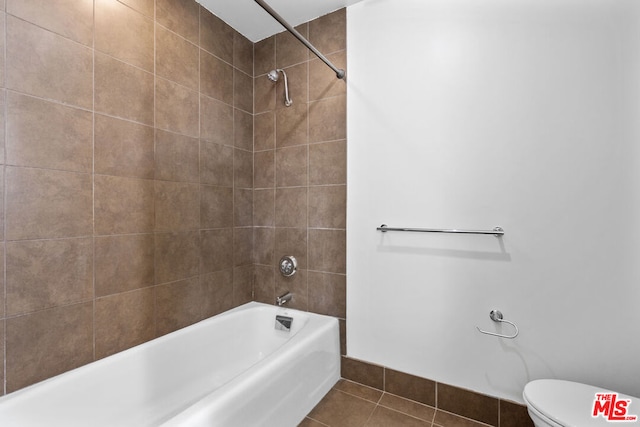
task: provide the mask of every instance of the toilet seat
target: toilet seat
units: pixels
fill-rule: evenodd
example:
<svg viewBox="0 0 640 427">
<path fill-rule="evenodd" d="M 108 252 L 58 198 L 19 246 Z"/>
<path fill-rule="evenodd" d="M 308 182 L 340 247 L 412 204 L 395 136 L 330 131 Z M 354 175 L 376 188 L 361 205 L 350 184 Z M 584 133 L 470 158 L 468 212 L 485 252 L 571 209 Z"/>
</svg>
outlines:
<svg viewBox="0 0 640 427">
<path fill-rule="evenodd" d="M 573 427 L 612 426 L 611 422 L 602 417 L 591 417 L 596 393 L 606 393 L 611 391 L 608 390 L 574 382 L 559 380 L 535 380 L 526 385 L 523 393 L 523 397 L 529 409 L 551 426 L 558 427 Z M 631 399 L 631 403 L 628 408 L 630 415 L 640 415 L 640 399 L 618 393 L 618 399 Z M 640 425 L 640 421 L 634 422 L 615 423 L 617 424 L 631 427 Z"/>
</svg>

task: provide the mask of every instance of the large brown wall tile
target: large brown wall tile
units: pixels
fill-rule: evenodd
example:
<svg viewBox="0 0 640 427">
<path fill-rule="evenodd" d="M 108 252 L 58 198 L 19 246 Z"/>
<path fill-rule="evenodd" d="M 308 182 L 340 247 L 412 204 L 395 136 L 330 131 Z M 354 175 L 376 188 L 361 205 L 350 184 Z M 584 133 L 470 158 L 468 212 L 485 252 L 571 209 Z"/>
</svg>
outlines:
<svg viewBox="0 0 640 427">
<path fill-rule="evenodd" d="M 254 275 L 254 292 L 253 299 L 256 301 L 268 304 L 273 304 L 275 300 L 275 267 L 271 266 L 256 265 Z"/>
<path fill-rule="evenodd" d="M 235 227 L 233 230 L 234 264 L 235 267 L 245 265 L 253 264 L 253 229 L 249 227 Z"/>
<path fill-rule="evenodd" d="M 307 188 L 303 187 L 294 187 L 290 188 L 277 188 L 276 195 L 275 225 L 278 227 L 307 227 Z"/>
<path fill-rule="evenodd" d="M 263 190 L 254 190 L 254 195 L 253 218 L 254 226 L 262 226 L 266 227 L 271 226 L 271 227 L 275 226 L 275 189 L 265 189 Z"/>
<path fill-rule="evenodd" d="M 346 276 L 341 274 L 321 273 L 322 272 L 309 271 L 308 275 L 309 301 L 309 310 L 313 312 L 341 318 L 346 318 Z"/>
<path fill-rule="evenodd" d="M 345 140 L 314 144 L 310 144 L 309 149 L 309 185 L 336 184 L 346 184 L 346 141 Z"/>
<path fill-rule="evenodd" d="M 234 186 L 237 188 L 253 188 L 253 154 L 252 152 L 239 149 L 234 149 Z"/>
<path fill-rule="evenodd" d="M 267 151 L 254 152 L 254 188 L 275 188 L 275 150 L 269 150 Z"/>
<path fill-rule="evenodd" d="M 307 48 L 296 39 L 293 35 L 286 31 L 275 34 L 276 52 L 276 64 L 277 68 L 285 68 L 306 61 L 308 61 L 310 52 Z M 308 25 L 307 23 L 296 26 L 295 28 L 303 37 L 308 38 Z"/>
<path fill-rule="evenodd" d="M 7 97 L 7 108 L 9 112 L 7 119 L 7 135 L 6 148 L 7 164 L 13 165 L 55 169 L 88 173 L 92 171 L 92 156 L 93 118 L 92 114 L 86 111 L 18 94 L 10 91 Z"/>
<path fill-rule="evenodd" d="M 309 103 L 309 142 L 317 142 L 337 140 L 342 140 L 346 138 L 346 96 L 338 96 Z"/>
<path fill-rule="evenodd" d="M 155 113 L 156 127 L 162 129 L 193 137 L 199 137 L 199 97 L 198 93 L 185 87 L 161 78 L 156 78 L 156 92 Z"/>
<path fill-rule="evenodd" d="M 168 29 L 180 35 L 193 43 L 198 43 L 199 27 L 199 16 L 200 8 L 199 4 L 192 0 L 156 0 L 156 18 L 158 23 Z"/>
<path fill-rule="evenodd" d="M 93 302 L 61 307 L 12 318 L 6 320 L 6 391 L 10 392 L 86 364 L 93 360 L 93 323 L 92 318 Z"/>
<path fill-rule="evenodd" d="M 96 297 L 100 297 L 150 286 L 154 284 L 154 271 L 155 251 L 154 238 L 152 234 L 137 234 L 131 235 L 95 237 L 95 289 Z"/>
<path fill-rule="evenodd" d="M 95 349 L 96 359 L 100 359 L 155 338 L 155 288 L 147 288 L 96 299 L 95 307 Z"/>
<path fill-rule="evenodd" d="M 200 57 L 200 88 L 201 92 L 208 96 L 228 104 L 233 105 L 233 67 L 227 63 L 203 50 L 201 50 Z"/>
<path fill-rule="evenodd" d="M 234 146 L 234 110 L 232 106 L 207 96 L 201 95 L 200 102 L 200 138 L 223 145 Z"/>
<path fill-rule="evenodd" d="M 159 181 L 155 181 L 155 227 L 156 231 L 168 231 L 191 230 L 200 229 L 199 188 L 198 184 L 190 183 Z"/>
<path fill-rule="evenodd" d="M 256 151 L 267 150 L 275 148 L 275 115 L 272 111 L 254 115 L 254 150 Z"/>
<path fill-rule="evenodd" d="M 233 307 L 233 269 L 227 269 L 200 276 L 205 295 L 204 301 L 205 305 L 204 317 L 210 317 L 228 310 Z"/>
<path fill-rule="evenodd" d="M 346 185 L 336 185 L 334 186 L 315 186 L 309 187 L 309 226 L 316 228 L 346 228 Z"/>
<path fill-rule="evenodd" d="M 146 179 L 154 179 L 154 129 L 148 126 L 95 113 L 94 138 L 94 172 L 99 174 Z"/>
<path fill-rule="evenodd" d="M 266 74 L 271 70 L 276 68 L 275 58 L 276 56 L 276 46 L 275 41 L 276 37 L 275 35 L 257 42 L 254 46 L 254 77 Z"/>
<path fill-rule="evenodd" d="M 93 242 L 91 238 L 73 239 L 25 241 L 8 242 L 6 248 L 6 261 L 7 315 L 14 315 L 93 299 Z"/>
<path fill-rule="evenodd" d="M 342 230 L 309 229 L 309 269 L 319 271 L 338 273 L 342 274 L 346 273 L 346 231 Z"/>
<path fill-rule="evenodd" d="M 253 115 L 251 114 L 236 108 L 234 111 L 234 147 L 249 151 L 253 151 Z"/>
<path fill-rule="evenodd" d="M 234 29 L 221 19 L 203 7 L 200 7 L 200 46 L 211 54 L 230 64 L 233 64 Z"/>
<path fill-rule="evenodd" d="M 146 16 L 116 0 L 95 0 L 95 48 L 100 51 L 127 63 L 151 72 L 154 70 L 154 22 Z"/>
<path fill-rule="evenodd" d="M 88 46 L 91 46 L 93 42 L 93 6 L 92 2 L 86 1 L 75 2 L 44 0 L 7 0 L 7 12 L 24 20 Z"/>
<path fill-rule="evenodd" d="M 153 126 L 154 118 L 154 79 L 153 74 L 102 54 L 96 53 L 95 58 L 95 111 L 119 117 Z"/>
<path fill-rule="evenodd" d="M 252 213 L 253 203 L 253 189 L 236 189 L 234 192 L 233 205 L 234 203 L 233 212 L 234 216 L 233 223 L 234 227 L 245 227 L 253 225 L 253 217 Z"/>
<path fill-rule="evenodd" d="M 337 51 L 346 49 L 346 7 L 320 17 L 310 22 L 309 23 L 309 41 L 321 52 L 326 55 Z"/>
<path fill-rule="evenodd" d="M 204 247 L 201 251 L 200 234 L 196 231 L 185 231 L 187 232 L 167 233 L 157 233 L 155 236 L 155 279 L 157 284 L 166 283 L 195 276 L 199 274 L 200 255 L 204 251 Z"/>
<path fill-rule="evenodd" d="M 249 264 L 233 268 L 233 306 L 238 306 L 249 302 L 253 300 L 254 264 Z"/>
<path fill-rule="evenodd" d="M 93 81 L 93 57 L 91 49 L 9 15 L 7 19 L 6 62 L 6 86 L 10 89 L 41 97 L 60 101 L 85 108 L 91 108 L 93 103 L 92 85 Z M 27 69 L 32 71 L 25 73 Z"/>
<path fill-rule="evenodd" d="M 155 156 L 155 178 L 161 180 L 199 182 L 199 140 L 197 139 L 165 131 L 157 130 L 156 133 Z"/>
<path fill-rule="evenodd" d="M 233 87 L 233 106 L 249 113 L 253 113 L 253 78 L 249 75 L 236 69 L 234 70 Z"/>
<path fill-rule="evenodd" d="M 157 335 L 163 335 L 192 324 L 203 319 L 205 310 L 205 301 L 207 297 L 205 290 L 198 276 L 187 279 L 159 286 L 156 289 L 157 326 Z"/>
<path fill-rule="evenodd" d="M 278 148 L 306 144 L 308 141 L 308 125 L 309 115 L 307 115 L 307 104 L 294 104 L 290 107 L 277 109 L 276 114 L 276 145 Z"/>
<path fill-rule="evenodd" d="M 254 227 L 254 251 L 253 253 L 255 264 L 273 265 L 274 261 L 275 237 L 275 229 L 271 227 Z"/>
<path fill-rule="evenodd" d="M 279 149 L 276 150 L 276 169 L 275 174 L 277 187 L 305 186 L 308 181 L 308 148 L 305 144 L 301 146 L 297 146 Z"/>
<path fill-rule="evenodd" d="M 6 238 L 12 240 L 46 238 L 87 236 L 92 234 L 92 175 L 40 169 L 6 167 Z"/>
<path fill-rule="evenodd" d="M 150 232 L 154 230 L 154 181 L 129 178 L 95 175 L 95 231 L 97 235 Z"/>
<path fill-rule="evenodd" d="M 200 191 L 200 207 L 201 225 L 203 229 L 233 227 L 233 189 L 229 187 L 222 187 L 202 185 Z"/>
<path fill-rule="evenodd" d="M 155 6 L 155 0 L 118 0 L 122 3 L 125 4 L 149 17 L 153 18 L 154 14 Z"/>
<path fill-rule="evenodd" d="M 200 233 L 201 250 L 200 255 L 200 270 L 202 274 L 231 268 L 233 264 L 233 252 L 231 249 L 233 246 L 233 228 L 220 228 L 222 229 L 202 230 Z"/>
<path fill-rule="evenodd" d="M 234 30 L 233 59 L 233 66 L 252 77 L 253 75 L 253 60 L 254 56 L 253 52 L 254 50 L 253 43 L 241 34 Z"/>
<path fill-rule="evenodd" d="M 201 140 L 200 163 L 200 179 L 201 183 L 229 187 L 233 187 L 233 159 L 235 150 L 231 147 L 203 140 Z"/>
<path fill-rule="evenodd" d="M 198 47 L 185 39 L 170 31 L 158 26 L 156 29 L 156 75 L 188 87 L 193 90 L 198 90 L 199 82 L 199 51 Z"/>
</svg>

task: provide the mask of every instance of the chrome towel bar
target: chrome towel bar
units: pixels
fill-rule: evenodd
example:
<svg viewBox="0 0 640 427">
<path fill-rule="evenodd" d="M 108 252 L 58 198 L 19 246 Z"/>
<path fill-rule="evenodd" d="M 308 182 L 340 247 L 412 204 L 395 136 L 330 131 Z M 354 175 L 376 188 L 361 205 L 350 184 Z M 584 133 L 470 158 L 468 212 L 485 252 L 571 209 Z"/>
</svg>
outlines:
<svg viewBox="0 0 640 427">
<path fill-rule="evenodd" d="M 464 234 L 471 234 L 494 235 L 497 237 L 504 235 L 504 231 L 500 226 L 495 227 L 491 230 L 470 230 L 448 229 L 439 229 L 417 228 L 402 228 L 388 227 L 385 223 L 376 229 L 382 232 L 392 231 L 411 232 L 443 233 Z"/>
</svg>

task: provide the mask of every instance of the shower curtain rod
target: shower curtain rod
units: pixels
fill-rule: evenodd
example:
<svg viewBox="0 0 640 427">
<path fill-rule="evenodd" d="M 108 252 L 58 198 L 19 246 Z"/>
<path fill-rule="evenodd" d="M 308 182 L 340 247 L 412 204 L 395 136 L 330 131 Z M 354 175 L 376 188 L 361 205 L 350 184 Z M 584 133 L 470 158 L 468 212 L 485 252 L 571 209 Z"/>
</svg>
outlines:
<svg viewBox="0 0 640 427">
<path fill-rule="evenodd" d="M 320 59 L 336 73 L 337 78 L 343 79 L 345 75 L 345 71 L 336 67 L 303 36 L 287 22 L 274 10 L 262 0 L 253 0 L 259 5 L 276 20 Z"/>
</svg>

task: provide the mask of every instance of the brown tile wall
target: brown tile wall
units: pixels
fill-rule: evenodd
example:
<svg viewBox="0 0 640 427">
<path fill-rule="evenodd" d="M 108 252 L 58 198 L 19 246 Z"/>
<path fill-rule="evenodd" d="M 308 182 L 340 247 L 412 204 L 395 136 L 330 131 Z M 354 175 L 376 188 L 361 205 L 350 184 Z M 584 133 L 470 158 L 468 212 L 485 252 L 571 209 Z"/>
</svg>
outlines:
<svg viewBox="0 0 640 427">
<path fill-rule="evenodd" d="M 253 202 L 255 278 L 254 299 L 272 304 L 277 296 L 291 290 L 293 296 L 291 307 L 339 317 L 343 331 L 346 314 L 346 82 L 336 78 L 335 74 L 292 36 L 285 32 L 255 43 L 254 115 L 254 187 Z M 340 68 L 346 68 L 346 10 L 342 9 L 297 27 L 298 31 Z M 282 77 L 275 85 L 265 75 L 274 68 L 283 68 L 287 74 L 293 106 L 284 106 L 284 83 Z M 294 255 L 298 261 L 298 271 L 293 277 L 285 278 L 277 271 L 278 260 L 285 255 Z"/>
<path fill-rule="evenodd" d="M 253 259 L 251 252 L 253 243 L 253 44 L 193 0 L 104 0 L 65 2 L 46 0 L 0 0 L 0 196 L 0 356 L 0 395 L 149 340 L 252 299 Z"/>
</svg>

